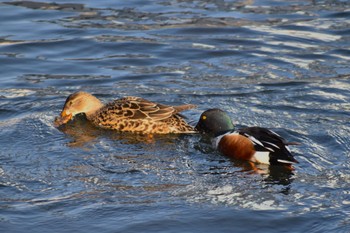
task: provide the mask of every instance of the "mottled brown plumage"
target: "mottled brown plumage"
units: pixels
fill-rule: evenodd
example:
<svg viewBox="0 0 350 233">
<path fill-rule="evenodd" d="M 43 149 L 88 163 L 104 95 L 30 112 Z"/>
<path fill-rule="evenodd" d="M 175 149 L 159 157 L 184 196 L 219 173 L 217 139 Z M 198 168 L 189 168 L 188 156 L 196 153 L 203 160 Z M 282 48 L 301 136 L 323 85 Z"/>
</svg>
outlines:
<svg viewBox="0 0 350 233">
<path fill-rule="evenodd" d="M 139 97 L 125 97 L 114 101 L 104 105 L 94 96 L 85 92 L 77 92 L 68 97 L 62 110 L 60 118 L 56 119 L 55 125 L 59 126 L 66 123 L 74 117 L 74 115 L 81 113 L 85 113 L 88 120 L 96 126 L 103 128 L 121 131 L 134 132 L 146 134 L 158 134 L 181 133 L 193 133 L 195 132 L 194 128 L 187 124 L 179 112 L 196 107 L 190 104 L 178 106 L 169 106 L 149 101 Z"/>
</svg>

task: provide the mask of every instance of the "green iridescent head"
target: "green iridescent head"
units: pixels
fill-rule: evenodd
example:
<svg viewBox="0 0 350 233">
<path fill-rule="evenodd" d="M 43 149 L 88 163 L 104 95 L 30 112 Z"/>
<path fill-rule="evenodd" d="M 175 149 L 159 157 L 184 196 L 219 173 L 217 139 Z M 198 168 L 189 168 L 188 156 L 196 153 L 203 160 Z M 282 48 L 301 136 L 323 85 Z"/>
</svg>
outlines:
<svg viewBox="0 0 350 233">
<path fill-rule="evenodd" d="M 214 108 L 216 109 L 211 109 L 207 110 L 202 113 L 198 122 L 195 128 L 200 132 L 205 133 L 207 133 L 216 136 L 227 132 L 234 129 L 234 124 L 233 124 L 231 119 L 228 114 L 224 111 L 220 109 Z"/>
</svg>

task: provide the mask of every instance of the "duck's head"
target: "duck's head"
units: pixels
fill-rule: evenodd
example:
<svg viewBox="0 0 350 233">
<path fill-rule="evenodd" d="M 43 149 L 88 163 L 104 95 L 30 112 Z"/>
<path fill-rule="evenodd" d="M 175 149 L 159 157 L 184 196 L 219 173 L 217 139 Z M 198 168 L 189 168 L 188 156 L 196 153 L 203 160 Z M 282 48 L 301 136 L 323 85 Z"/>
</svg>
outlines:
<svg viewBox="0 0 350 233">
<path fill-rule="evenodd" d="M 227 132 L 234 129 L 234 124 L 233 124 L 231 119 L 226 112 L 220 109 L 214 108 L 216 109 L 211 109 L 207 110 L 202 113 L 198 122 L 196 126 L 194 127 L 200 132 L 210 134 L 213 136 L 216 136 Z"/>
<path fill-rule="evenodd" d="M 62 111 L 59 118 L 55 120 L 55 125 L 59 126 L 66 123 L 71 120 L 74 116 L 80 113 L 85 113 L 87 117 L 88 118 L 103 106 L 103 105 L 99 99 L 98 99 L 94 96 L 88 93 L 84 92 L 77 92 L 73 94 L 72 94 L 67 98 Z"/>
</svg>

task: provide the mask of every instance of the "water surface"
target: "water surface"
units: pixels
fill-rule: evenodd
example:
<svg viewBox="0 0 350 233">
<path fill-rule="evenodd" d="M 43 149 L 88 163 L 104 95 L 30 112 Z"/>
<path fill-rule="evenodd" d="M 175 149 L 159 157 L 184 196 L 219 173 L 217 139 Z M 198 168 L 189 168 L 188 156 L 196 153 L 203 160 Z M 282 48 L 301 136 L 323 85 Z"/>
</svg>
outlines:
<svg viewBox="0 0 350 233">
<path fill-rule="evenodd" d="M 0 85 L 0 203 L 0 228 L 2 232 L 81 232 L 245 232 L 251 231 L 270 232 L 350 232 L 349 116 L 350 18 L 348 1 L 281 1 L 277 0 L 249 1 L 144 1 L 60 1 L 1 1 L 0 6 L 0 60 L 1 68 Z M 209 108 L 218 107 L 227 111 L 237 125 L 262 126 L 273 129 L 287 139 L 302 144 L 291 148 L 299 162 L 292 173 L 277 167 L 258 166 L 267 174 L 256 174 L 244 163 L 230 160 L 213 151 L 200 135 L 174 135 L 147 137 L 96 130 L 80 118 L 61 131 L 53 127 L 53 119 L 58 115 L 67 96 L 79 89 L 95 94 L 105 102 L 127 95 L 139 96 L 153 101 L 174 105 L 185 103 L 197 104 L 198 108 L 184 113 L 191 124 L 195 124 L 201 112 Z"/>
</svg>

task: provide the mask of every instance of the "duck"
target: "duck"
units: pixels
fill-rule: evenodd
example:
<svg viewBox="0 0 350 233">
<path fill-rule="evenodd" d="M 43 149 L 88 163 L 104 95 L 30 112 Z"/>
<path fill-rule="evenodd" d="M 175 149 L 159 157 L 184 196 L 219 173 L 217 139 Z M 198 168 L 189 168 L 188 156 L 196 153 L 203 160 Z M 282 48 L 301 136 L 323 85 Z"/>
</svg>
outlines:
<svg viewBox="0 0 350 233">
<path fill-rule="evenodd" d="M 201 115 L 195 129 L 201 133 L 209 135 L 213 144 L 213 147 L 222 154 L 233 159 L 241 160 L 245 160 L 255 164 L 280 165 L 287 165 L 289 166 L 298 163 L 292 154 L 288 146 L 291 145 L 297 145 L 300 143 L 294 142 L 288 142 L 277 133 L 269 129 L 255 126 L 236 129 L 229 115 L 224 111 L 217 108 L 205 110 Z"/>
<path fill-rule="evenodd" d="M 87 120 L 95 126 L 105 129 L 109 129 L 124 132 L 129 132 L 143 134 L 159 134 L 196 133 L 196 130 L 185 121 L 184 116 L 179 113 L 196 107 L 195 105 L 190 104 L 186 104 L 178 106 L 170 106 L 154 102 L 141 98 L 141 97 L 129 96 L 118 99 L 104 105 L 98 98 L 91 94 L 83 91 L 78 91 L 68 96 L 59 117 L 55 119 L 54 124 L 57 128 L 66 124 L 79 114 L 85 114 Z"/>
</svg>

